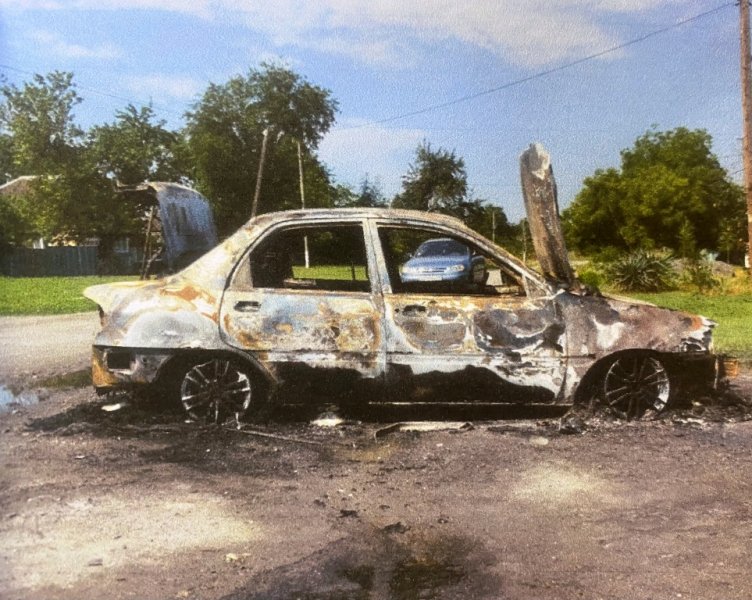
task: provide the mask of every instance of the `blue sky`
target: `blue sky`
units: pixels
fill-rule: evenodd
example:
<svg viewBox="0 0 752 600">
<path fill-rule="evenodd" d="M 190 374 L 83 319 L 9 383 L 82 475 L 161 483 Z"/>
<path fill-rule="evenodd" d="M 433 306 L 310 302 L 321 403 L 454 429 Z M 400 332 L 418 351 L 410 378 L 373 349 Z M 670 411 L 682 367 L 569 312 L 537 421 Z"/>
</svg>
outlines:
<svg viewBox="0 0 752 600">
<path fill-rule="evenodd" d="M 396 192 L 422 139 L 464 158 L 473 196 L 501 206 L 514 222 L 524 215 L 519 180 L 518 156 L 530 143 L 540 142 L 551 152 L 562 207 L 568 204 L 594 169 L 619 165 L 619 152 L 652 126 L 662 130 L 682 126 L 706 129 L 714 138 L 714 151 L 735 179 L 741 180 L 741 122 L 737 9 L 733 1 L 713 0 L 371 0 L 0 0 L 0 73 L 18 85 L 35 73 L 64 70 L 73 72 L 84 102 L 75 109 L 78 121 L 85 126 L 107 122 L 129 102 L 138 105 L 150 103 L 173 129 L 182 126 L 182 116 L 210 82 L 220 83 L 265 61 L 278 61 L 332 92 L 340 106 L 337 122 L 318 149 L 337 181 L 356 187 L 366 174 L 390 197 Z M 498 87 L 503 89 L 461 102 L 451 102 Z M 445 103 L 453 104 L 402 118 L 394 118 Z M 619 48 L 590 60 L 578 61 L 614 48 Z"/>
</svg>

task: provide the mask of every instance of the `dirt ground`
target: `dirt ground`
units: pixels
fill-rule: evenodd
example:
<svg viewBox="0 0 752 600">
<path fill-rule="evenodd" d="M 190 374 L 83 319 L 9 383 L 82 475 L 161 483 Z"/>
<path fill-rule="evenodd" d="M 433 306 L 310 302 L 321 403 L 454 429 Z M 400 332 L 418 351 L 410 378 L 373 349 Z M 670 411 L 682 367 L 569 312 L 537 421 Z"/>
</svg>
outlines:
<svg viewBox="0 0 752 600">
<path fill-rule="evenodd" d="M 206 427 L 184 422 L 180 412 L 133 403 L 110 413 L 101 409 L 108 402 L 81 385 L 82 375 L 45 380 L 37 403 L 11 405 L 0 417 L 0 597 L 10 599 L 190 598 L 211 599 L 640 599 L 747 600 L 752 597 L 752 422 L 743 403 L 752 396 L 752 377 L 744 374 L 721 400 L 654 420 L 625 423 L 594 417 L 582 433 L 562 434 L 559 418 L 503 420 L 496 414 L 478 415 L 466 426 L 461 413 L 435 431 L 405 431 L 388 425 L 404 415 L 383 412 L 333 427 L 316 426 L 299 414 L 241 430 Z"/>
</svg>

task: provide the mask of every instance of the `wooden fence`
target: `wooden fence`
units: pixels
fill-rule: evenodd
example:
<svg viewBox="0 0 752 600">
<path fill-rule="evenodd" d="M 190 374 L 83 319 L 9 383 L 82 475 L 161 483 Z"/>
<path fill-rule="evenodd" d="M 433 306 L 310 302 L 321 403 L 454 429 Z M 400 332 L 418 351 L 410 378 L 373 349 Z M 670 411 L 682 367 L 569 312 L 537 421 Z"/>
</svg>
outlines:
<svg viewBox="0 0 752 600">
<path fill-rule="evenodd" d="M 93 246 L 67 246 L 63 247 L 53 247 L 42 249 L 14 248 L 0 255 L 0 273 L 5 276 L 20 277 L 73 276 L 97 275 L 97 248 Z"/>
</svg>

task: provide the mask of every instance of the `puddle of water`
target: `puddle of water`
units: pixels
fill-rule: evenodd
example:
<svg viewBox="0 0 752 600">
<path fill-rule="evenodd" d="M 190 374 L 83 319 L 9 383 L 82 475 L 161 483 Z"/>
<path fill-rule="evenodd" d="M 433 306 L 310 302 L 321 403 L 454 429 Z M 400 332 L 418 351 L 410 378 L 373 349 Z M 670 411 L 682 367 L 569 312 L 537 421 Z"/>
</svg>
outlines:
<svg viewBox="0 0 752 600">
<path fill-rule="evenodd" d="M 36 393 L 28 391 L 22 391 L 19 393 L 14 392 L 13 390 L 1 384 L 0 385 L 0 413 L 4 412 L 8 412 L 12 409 L 14 405 L 27 406 L 33 405 L 39 403 L 39 398 Z"/>
</svg>

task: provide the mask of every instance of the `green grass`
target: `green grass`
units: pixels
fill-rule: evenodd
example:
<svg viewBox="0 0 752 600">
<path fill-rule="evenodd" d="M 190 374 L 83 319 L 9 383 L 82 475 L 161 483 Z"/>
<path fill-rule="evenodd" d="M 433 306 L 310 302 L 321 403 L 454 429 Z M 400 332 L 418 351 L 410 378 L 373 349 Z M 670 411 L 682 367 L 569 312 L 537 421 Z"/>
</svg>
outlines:
<svg viewBox="0 0 752 600">
<path fill-rule="evenodd" d="M 39 315 L 62 314 L 91 311 L 97 310 L 95 304 L 82 296 L 84 288 L 97 284 L 136 279 L 128 276 L 104 277 L 91 277 L 58 277 L 20 278 L 0 277 L 0 315 Z"/>
<path fill-rule="evenodd" d="M 724 295 L 703 295 L 687 292 L 666 292 L 662 293 L 629 293 L 630 296 L 650 302 L 663 307 L 671 308 L 698 314 L 705 316 L 717 322 L 718 326 L 714 331 L 714 345 L 717 353 L 728 354 L 746 359 L 752 359 L 752 294 Z"/>
<path fill-rule="evenodd" d="M 304 266 L 293 266 L 293 276 L 297 279 L 339 280 L 340 281 L 367 281 L 366 267 L 362 266 L 351 267 L 346 265 L 328 265 L 305 268 Z"/>
</svg>

